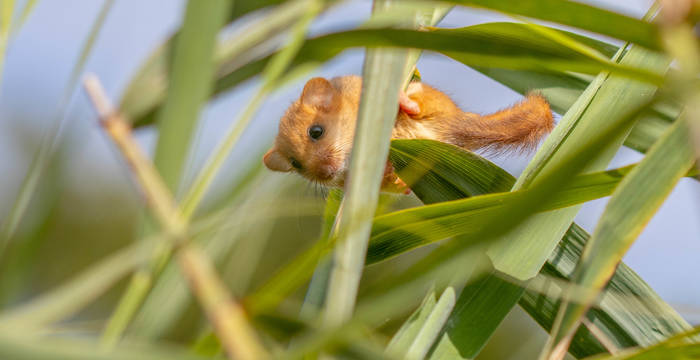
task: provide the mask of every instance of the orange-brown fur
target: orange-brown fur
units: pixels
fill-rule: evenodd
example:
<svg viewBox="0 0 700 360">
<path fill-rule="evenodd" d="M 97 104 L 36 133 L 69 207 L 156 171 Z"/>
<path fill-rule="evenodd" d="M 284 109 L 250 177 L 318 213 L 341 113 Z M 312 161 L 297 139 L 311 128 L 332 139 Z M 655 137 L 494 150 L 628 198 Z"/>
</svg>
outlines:
<svg viewBox="0 0 700 360">
<path fill-rule="evenodd" d="M 347 168 L 354 132 L 361 91 L 361 78 L 357 76 L 345 76 L 327 80 L 318 77 L 308 81 L 300 98 L 289 107 L 280 122 L 278 135 L 272 149 L 265 155 L 264 162 L 270 169 L 280 171 L 296 171 L 311 180 L 330 186 L 342 186 Z M 512 148 L 533 148 L 553 127 L 553 119 L 549 104 L 541 95 L 530 94 L 522 102 L 500 111 L 484 116 L 463 111 L 444 93 L 423 83 L 412 83 L 406 92 L 410 99 L 418 104 L 420 111 L 410 115 L 405 111 L 399 110 L 392 135 L 396 139 L 432 139 L 456 145 L 471 150 L 486 148 L 498 150 Z M 311 140 L 308 130 L 313 124 L 324 127 L 324 135 L 315 140 Z M 302 169 L 294 169 L 291 165 L 293 158 Z M 387 181 L 396 177 L 385 175 Z"/>
</svg>

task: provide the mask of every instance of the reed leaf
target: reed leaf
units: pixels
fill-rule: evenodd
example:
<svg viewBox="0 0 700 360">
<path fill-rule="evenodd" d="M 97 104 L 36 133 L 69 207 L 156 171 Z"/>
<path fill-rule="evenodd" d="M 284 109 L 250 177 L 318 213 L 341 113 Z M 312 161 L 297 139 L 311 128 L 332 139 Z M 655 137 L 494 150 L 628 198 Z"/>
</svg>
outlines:
<svg viewBox="0 0 700 360">
<path fill-rule="evenodd" d="M 429 164 L 429 167 L 415 166 L 400 168 L 399 173 L 404 179 L 412 179 L 414 192 L 426 203 L 456 199 L 510 188 L 516 179 L 493 164 L 471 153 L 446 144 L 416 140 L 395 140 L 392 144 L 392 157 L 395 163 Z M 639 277 L 626 265 L 620 264 L 599 304 L 591 310 L 589 320 L 618 348 L 653 344 L 665 337 L 688 328 L 688 324 Z M 481 338 L 480 332 L 469 332 L 469 318 L 482 324 L 494 320 L 498 323 L 501 319 L 484 317 L 480 312 L 461 312 L 460 307 L 471 308 L 475 305 L 465 306 L 471 302 L 479 302 L 486 308 L 499 306 L 492 302 L 480 302 L 478 292 L 468 291 L 479 288 L 478 284 L 498 289 L 500 294 L 520 293 L 526 289 L 517 286 L 511 281 L 492 271 L 486 278 L 468 286 L 459 297 L 457 309 L 453 314 L 444 336 L 433 352 L 433 358 L 451 354 L 458 348 L 463 357 L 470 352 L 468 344 Z M 589 235 L 574 223 L 567 232 L 542 269 L 540 273 L 554 278 L 569 279 Z M 546 331 L 551 329 L 561 299 L 551 297 L 540 289 L 532 288 L 525 292 L 519 303 Z M 583 328 L 576 333 L 570 353 L 579 358 L 607 351 L 587 329 Z M 424 312 L 419 308 L 416 312 Z"/>
<path fill-rule="evenodd" d="M 637 167 L 630 172 L 613 194 L 591 238 L 588 242 L 573 277 L 572 281 L 590 290 L 585 296 L 566 296 L 564 304 L 560 310 L 549 347 L 544 352 L 553 358 L 562 358 L 560 354 L 568 348 L 572 335 L 586 311 L 610 278 L 625 252 L 632 244 L 678 182 L 693 166 L 695 159 L 689 136 L 685 118 L 682 117 L 671 126 L 651 149 Z"/>
<path fill-rule="evenodd" d="M 307 40 L 292 63 L 293 67 L 302 67 L 309 64 L 316 64 L 330 60 L 346 49 L 365 46 L 374 47 L 385 46 L 413 48 L 441 52 L 471 66 L 491 67 L 535 70 L 551 72 L 572 71 L 595 74 L 604 69 L 612 72 L 659 83 L 661 74 L 623 65 L 614 65 L 589 58 L 550 39 L 544 38 L 525 24 L 496 22 L 476 25 L 455 29 L 430 28 L 420 31 L 391 28 L 387 29 L 381 28 L 358 29 L 323 35 Z M 215 88 L 215 94 L 226 91 L 260 73 L 272 55 L 267 55 L 260 59 L 244 63 L 238 62 L 219 66 Z M 159 69 L 153 69 L 148 71 L 144 68 L 143 74 L 134 79 L 122 105 L 137 126 L 153 123 L 152 115 L 161 103 L 159 99 L 149 100 L 147 104 L 136 106 L 139 98 L 128 96 L 133 91 L 135 95 L 141 86 L 149 86 L 150 73 Z M 610 52 L 610 46 L 597 40 L 562 30 L 555 30 L 584 45 L 606 54 Z"/>
<path fill-rule="evenodd" d="M 657 25 L 589 5 L 569 0 L 538 0 L 525 2 L 514 0 L 500 0 L 496 1 L 482 0 L 450 0 L 451 3 L 488 9 L 505 13 L 521 15 L 542 20 L 554 22 L 609 36 L 641 45 L 651 49 L 660 49 L 660 44 L 659 30 Z"/>
<path fill-rule="evenodd" d="M 211 91 L 214 71 L 214 64 L 212 60 L 217 33 L 224 24 L 225 15 L 232 4 L 231 0 L 217 0 L 204 2 L 188 1 L 183 23 L 182 31 L 177 38 L 173 52 L 173 61 L 169 76 L 170 87 L 162 110 L 159 114 L 159 134 L 154 157 L 155 165 L 171 191 L 176 194 L 190 145 L 191 138 L 195 130 L 200 111 Z"/>
</svg>

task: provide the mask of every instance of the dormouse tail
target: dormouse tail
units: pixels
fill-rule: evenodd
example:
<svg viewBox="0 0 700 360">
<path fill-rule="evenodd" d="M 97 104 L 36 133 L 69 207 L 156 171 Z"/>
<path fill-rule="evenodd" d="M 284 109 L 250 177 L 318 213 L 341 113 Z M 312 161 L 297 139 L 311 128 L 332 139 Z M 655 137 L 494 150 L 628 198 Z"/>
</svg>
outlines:
<svg viewBox="0 0 700 360">
<path fill-rule="evenodd" d="M 473 121 L 474 125 L 465 134 L 465 142 L 464 146 L 473 150 L 481 148 L 492 149 L 498 151 L 511 149 L 522 150 L 528 150 L 534 148 L 542 137 L 551 131 L 554 126 L 552 113 L 548 102 L 542 95 L 535 93 L 529 93 L 524 100 L 506 109 L 484 116 L 479 116 Z"/>
</svg>

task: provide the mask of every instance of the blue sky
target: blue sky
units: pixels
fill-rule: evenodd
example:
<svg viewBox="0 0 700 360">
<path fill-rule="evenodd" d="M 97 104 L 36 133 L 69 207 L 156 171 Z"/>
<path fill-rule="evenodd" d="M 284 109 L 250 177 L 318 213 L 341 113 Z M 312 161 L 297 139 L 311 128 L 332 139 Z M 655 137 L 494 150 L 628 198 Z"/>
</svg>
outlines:
<svg viewBox="0 0 700 360">
<path fill-rule="evenodd" d="M 0 181 L 0 214 L 5 214 L 30 160 L 21 149 L 27 145 L 12 134 L 18 131 L 28 134 L 41 134 L 55 118 L 59 103 L 81 45 L 101 5 L 101 1 L 64 0 L 60 1 L 41 1 L 24 28 L 10 44 L 0 96 L 0 173 L 5 174 Z M 698 202 L 700 198 L 700 184 L 684 178 L 626 256 L 625 261 L 692 322 L 700 322 L 700 286 L 679 286 L 695 283 L 700 272 L 700 228 Z M 118 99 L 141 62 L 178 25 L 184 2 L 180 0 L 116 0 L 87 64 L 87 70 L 98 74 L 112 98 Z M 519 95 L 464 66 L 441 56 L 426 54 L 418 65 L 424 80 L 451 95 L 465 110 L 484 113 L 494 111 L 518 101 Z M 74 185 L 84 191 L 97 191 L 90 182 L 78 181 L 86 173 L 106 181 L 123 176 L 122 169 L 96 125 L 93 112 L 82 93 L 76 92 L 72 99 L 66 140 L 71 142 L 71 163 L 67 165 L 75 178 Z M 218 180 L 220 185 L 235 174 L 236 166 L 252 152 L 267 147 L 276 133 L 276 124 L 285 108 L 298 94 L 303 84 L 301 80 L 280 90 L 268 99 L 226 165 L 228 171 Z M 235 119 L 257 85 L 250 83 L 210 104 L 205 110 L 192 163 L 199 164 L 217 142 L 223 130 Z M 369 15 L 370 1 L 352 1 L 323 16 L 311 29 L 315 34 L 354 26 Z M 350 51 L 321 68 L 312 75 L 329 77 L 361 73 L 362 51 Z M 501 16 L 473 10 L 459 10 L 451 13 L 440 25 L 450 27 L 507 19 Z M 635 16 L 641 16 L 652 1 L 643 0 L 613 1 L 590 2 Z M 606 203 L 606 198 L 585 204 L 575 221 L 591 232 Z M 492 159 L 516 175 L 523 169 L 530 155 L 510 155 Z M 632 150 L 621 149 L 610 167 L 616 167 L 638 161 L 642 157 Z M 154 131 L 146 130 L 137 135 L 147 148 L 153 145 Z"/>
</svg>

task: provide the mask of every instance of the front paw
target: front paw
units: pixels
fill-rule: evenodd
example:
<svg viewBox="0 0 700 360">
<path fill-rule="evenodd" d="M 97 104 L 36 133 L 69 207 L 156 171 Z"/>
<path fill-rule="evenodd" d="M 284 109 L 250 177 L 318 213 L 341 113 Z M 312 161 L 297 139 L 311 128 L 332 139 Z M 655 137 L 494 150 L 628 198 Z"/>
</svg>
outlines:
<svg viewBox="0 0 700 360">
<path fill-rule="evenodd" d="M 381 187 L 381 190 L 386 192 L 407 194 L 406 195 L 411 193 L 410 187 L 402 180 L 398 176 L 395 172 L 393 166 L 388 160 L 386 165 L 383 179 Z"/>
</svg>

